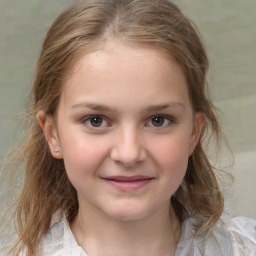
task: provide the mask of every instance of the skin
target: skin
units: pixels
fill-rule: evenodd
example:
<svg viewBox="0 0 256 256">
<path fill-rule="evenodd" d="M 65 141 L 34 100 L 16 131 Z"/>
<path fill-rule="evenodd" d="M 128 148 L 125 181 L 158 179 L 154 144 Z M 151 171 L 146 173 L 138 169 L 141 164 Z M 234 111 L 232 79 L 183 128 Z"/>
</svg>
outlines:
<svg viewBox="0 0 256 256">
<path fill-rule="evenodd" d="M 197 144 L 204 121 L 203 113 L 194 113 L 189 98 L 185 77 L 182 70 L 176 61 L 159 50 L 135 45 L 126 45 L 117 41 L 108 41 L 104 46 L 93 52 L 81 54 L 70 71 L 62 92 L 57 114 L 57 127 L 51 117 L 45 117 L 43 110 L 38 112 L 37 116 L 40 124 L 45 133 L 53 157 L 64 160 L 67 174 L 71 182 L 78 192 L 79 212 L 71 226 L 74 235 L 77 241 L 89 255 L 99 256 L 118 255 L 148 255 L 173 255 L 181 233 L 181 226 L 170 203 L 170 199 L 181 183 L 186 171 L 188 159 Z M 147 184 L 135 190 L 121 190 L 110 184 L 105 178 L 116 176 L 123 176 L 128 177 L 142 175 L 151 179 Z M 98 117 L 92 123 L 92 115 Z"/>
</svg>

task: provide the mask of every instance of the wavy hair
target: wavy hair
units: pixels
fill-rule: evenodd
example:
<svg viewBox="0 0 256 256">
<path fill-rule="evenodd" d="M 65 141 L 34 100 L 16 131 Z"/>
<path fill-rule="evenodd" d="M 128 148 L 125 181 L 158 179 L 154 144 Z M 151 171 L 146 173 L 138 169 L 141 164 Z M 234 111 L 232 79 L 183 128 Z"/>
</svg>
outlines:
<svg viewBox="0 0 256 256">
<path fill-rule="evenodd" d="M 35 255 L 41 239 L 48 231 L 52 216 L 58 209 L 62 209 L 71 223 L 78 211 L 77 193 L 67 177 L 63 161 L 52 157 L 43 132 L 36 119 L 36 113 L 42 109 L 47 115 L 55 116 L 66 74 L 74 61 L 81 52 L 93 50 L 95 46 L 111 38 L 124 42 L 129 42 L 159 49 L 172 56 L 177 60 L 184 72 L 186 79 L 190 98 L 194 112 L 200 111 L 204 113 L 206 120 L 199 142 L 189 160 L 186 175 L 179 188 L 172 197 L 171 201 L 177 214 L 181 221 L 188 216 L 196 219 L 196 235 L 200 235 L 213 227 L 220 217 L 223 211 L 224 200 L 218 184 L 216 171 L 211 165 L 207 157 L 203 146 L 204 142 L 208 143 L 209 135 L 214 135 L 218 142 L 221 137 L 221 130 L 215 114 L 214 107 L 208 97 L 207 92 L 206 74 L 208 69 L 208 58 L 203 44 L 195 27 L 174 4 L 167 0 L 85 0 L 73 5 L 59 16 L 49 30 L 44 41 L 37 65 L 35 79 L 31 93 L 26 121 L 26 133 L 20 148 L 10 161 L 16 170 L 19 165 L 23 166 L 25 171 L 24 186 L 16 203 L 14 214 L 12 218 L 16 221 L 18 238 L 11 251 L 15 256 L 24 251 L 29 255 Z"/>
</svg>

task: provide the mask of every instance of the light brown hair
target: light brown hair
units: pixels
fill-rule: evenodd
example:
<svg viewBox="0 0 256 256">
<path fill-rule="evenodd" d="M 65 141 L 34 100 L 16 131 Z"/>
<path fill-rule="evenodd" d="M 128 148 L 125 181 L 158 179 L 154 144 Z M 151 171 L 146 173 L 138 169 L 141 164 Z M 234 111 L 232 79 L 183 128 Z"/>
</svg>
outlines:
<svg viewBox="0 0 256 256">
<path fill-rule="evenodd" d="M 55 116 L 66 74 L 71 64 L 81 52 L 86 50 L 90 51 L 94 46 L 111 38 L 125 42 L 129 42 L 153 47 L 162 50 L 167 54 L 174 56 L 182 68 L 186 77 L 189 94 L 194 112 L 200 111 L 205 114 L 206 120 L 200 140 L 189 160 L 185 178 L 171 200 L 175 210 L 181 221 L 188 216 L 196 218 L 196 236 L 205 232 L 215 225 L 223 211 L 223 197 L 217 181 L 216 174 L 209 161 L 203 148 L 203 141 L 210 132 L 219 140 L 221 136 L 221 131 L 214 112 L 214 108 L 207 96 L 206 73 L 208 69 L 208 60 L 205 49 L 196 29 L 174 4 L 167 0 L 87 0 L 75 4 L 61 14 L 56 20 L 48 32 L 42 47 L 37 66 L 35 79 L 31 94 L 28 116 L 26 120 L 27 128 L 22 146 L 11 162 L 17 167 L 20 164 L 24 166 L 25 176 L 24 187 L 16 205 L 14 217 L 17 223 L 18 240 L 11 250 L 16 256 L 22 251 L 26 251 L 28 255 L 34 255 L 42 237 L 48 231 L 52 216 L 56 210 L 62 209 L 71 223 L 78 211 L 78 203 L 76 191 L 67 177 L 63 161 L 53 158 L 51 154 L 43 132 L 36 119 L 36 113 L 42 109 L 47 115 Z"/>
</svg>

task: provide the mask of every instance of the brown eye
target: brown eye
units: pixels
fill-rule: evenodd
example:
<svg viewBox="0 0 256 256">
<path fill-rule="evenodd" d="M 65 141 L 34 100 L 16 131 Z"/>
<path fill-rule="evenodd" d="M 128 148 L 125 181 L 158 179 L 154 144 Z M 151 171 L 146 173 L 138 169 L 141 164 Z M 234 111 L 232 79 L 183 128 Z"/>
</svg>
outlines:
<svg viewBox="0 0 256 256">
<path fill-rule="evenodd" d="M 109 125 L 109 124 L 103 117 L 99 116 L 90 116 L 83 121 L 83 122 L 87 127 L 92 128 L 101 128 L 108 127 Z"/>
<path fill-rule="evenodd" d="M 97 116 L 90 118 L 90 122 L 91 126 L 96 127 L 100 127 L 102 125 L 103 121 L 104 120 L 100 117 Z"/>
<path fill-rule="evenodd" d="M 170 125 L 174 122 L 172 117 L 167 116 L 163 116 L 159 115 L 160 116 L 155 116 L 152 118 L 151 118 L 147 124 L 147 126 L 151 127 L 162 128 L 168 127 Z"/>
<path fill-rule="evenodd" d="M 164 123 L 165 122 L 165 118 L 160 116 L 155 116 L 157 117 L 152 118 L 152 124 L 157 127 L 161 127 Z"/>
</svg>

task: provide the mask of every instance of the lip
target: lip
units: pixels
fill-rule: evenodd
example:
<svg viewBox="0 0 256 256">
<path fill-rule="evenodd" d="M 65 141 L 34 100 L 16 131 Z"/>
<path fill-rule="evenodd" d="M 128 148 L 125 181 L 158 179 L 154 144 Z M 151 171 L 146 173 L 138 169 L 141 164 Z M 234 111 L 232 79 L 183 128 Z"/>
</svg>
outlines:
<svg viewBox="0 0 256 256">
<path fill-rule="evenodd" d="M 153 178 L 151 177 L 138 175 L 136 176 L 113 176 L 104 178 L 102 179 L 115 188 L 122 191 L 133 191 L 138 190 L 147 185 Z"/>
</svg>

